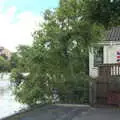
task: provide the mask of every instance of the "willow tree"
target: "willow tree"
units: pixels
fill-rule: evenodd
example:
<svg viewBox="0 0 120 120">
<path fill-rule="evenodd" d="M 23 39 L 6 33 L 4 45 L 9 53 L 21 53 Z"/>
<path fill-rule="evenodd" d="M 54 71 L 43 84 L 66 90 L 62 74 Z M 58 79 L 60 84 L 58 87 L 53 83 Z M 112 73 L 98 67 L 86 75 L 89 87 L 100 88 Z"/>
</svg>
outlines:
<svg viewBox="0 0 120 120">
<path fill-rule="evenodd" d="M 17 68 L 23 70 L 29 74 L 26 78 L 22 80 L 21 84 L 17 86 L 15 92 L 17 97 L 20 102 L 30 104 L 34 104 L 38 102 L 52 102 L 53 98 L 54 98 L 53 91 L 56 90 L 59 97 L 60 101 L 64 102 L 65 101 L 81 102 L 85 101 L 87 96 L 88 91 L 88 82 L 89 78 L 86 73 L 87 69 L 86 60 L 88 56 L 88 50 L 92 45 L 100 40 L 102 31 L 101 27 L 96 24 L 91 24 L 89 21 L 81 19 L 82 17 L 82 9 L 81 11 L 82 4 L 76 0 L 61 0 L 58 8 L 53 10 L 47 10 L 44 14 L 44 24 L 39 26 L 39 30 L 35 31 L 33 35 L 34 41 L 32 47 L 29 47 L 29 49 L 24 49 L 28 47 L 21 47 L 18 51 L 21 60 L 20 64 L 25 65 L 21 68 L 19 67 Z M 78 99 L 74 99 L 76 95 Z"/>
</svg>

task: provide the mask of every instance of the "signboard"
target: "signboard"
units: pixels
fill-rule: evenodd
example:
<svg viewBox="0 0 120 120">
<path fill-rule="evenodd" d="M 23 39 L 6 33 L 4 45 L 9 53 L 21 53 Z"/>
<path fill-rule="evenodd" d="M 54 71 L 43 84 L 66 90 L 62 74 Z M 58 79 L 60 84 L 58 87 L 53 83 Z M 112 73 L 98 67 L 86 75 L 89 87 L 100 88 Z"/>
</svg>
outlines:
<svg viewBox="0 0 120 120">
<path fill-rule="evenodd" d="M 117 62 L 120 63 L 120 51 L 117 51 Z"/>
</svg>

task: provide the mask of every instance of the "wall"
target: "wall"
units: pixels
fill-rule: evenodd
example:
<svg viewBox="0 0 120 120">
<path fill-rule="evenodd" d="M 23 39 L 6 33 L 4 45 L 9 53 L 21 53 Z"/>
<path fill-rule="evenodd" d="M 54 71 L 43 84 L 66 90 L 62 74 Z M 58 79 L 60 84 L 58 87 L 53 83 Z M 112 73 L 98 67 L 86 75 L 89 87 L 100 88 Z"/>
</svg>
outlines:
<svg viewBox="0 0 120 120">
<path fill-rule="evenodd" d="M 98 75 L 98 68 L 96 67 L 94 67 L 94 59 L 93 48 L 91 48 L 89 54 L 89 74 L 92 78 L 96 78 Z"/>
<path fill-rule="evenodd" d="M 117 51 L 120 51 L 120 45 L 111 45 L 107 46 L 104 46 L 104 63 L 106 64 L 117 63 Z"/>
</svg>

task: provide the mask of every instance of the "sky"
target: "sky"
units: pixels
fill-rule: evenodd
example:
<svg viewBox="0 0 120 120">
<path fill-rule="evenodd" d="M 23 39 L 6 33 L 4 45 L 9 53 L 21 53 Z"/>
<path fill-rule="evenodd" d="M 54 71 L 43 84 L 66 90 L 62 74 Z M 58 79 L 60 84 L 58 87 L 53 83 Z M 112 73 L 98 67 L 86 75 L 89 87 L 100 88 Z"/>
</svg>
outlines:
<svg viewBox="0 0 120 120">
<path fill-rule="evenodd" d="M 32 35 L 33 31 L 37 28 L 38 24 L 43 22 L 43 13 L 46 9 L 50 9 L 55 8 L 58 6 L 59 0 L 0 0 L 0 46 L 2 46 L 10 50 L 11 51 L 16 51 L 16 47 L 21 44 L 22 45 L 31 45 L 33 40 Z"/>
</svg>

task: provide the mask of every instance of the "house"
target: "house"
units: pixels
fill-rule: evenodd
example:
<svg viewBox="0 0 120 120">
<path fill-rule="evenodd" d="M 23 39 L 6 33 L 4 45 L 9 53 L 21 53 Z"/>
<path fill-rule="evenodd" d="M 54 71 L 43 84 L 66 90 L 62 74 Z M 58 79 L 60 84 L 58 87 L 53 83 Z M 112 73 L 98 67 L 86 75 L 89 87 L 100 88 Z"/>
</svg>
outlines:
<svg viewBox="0 0 120 120">
<path fill-rule="evenodd" d="M 120 105 L 120 27 L 113 27 L 111 30 L 107 31 L 105 36 L 105 40 L 100 43 L 96 44 L 95 47 L 91 48 L 89 54 L 89 76 L 93 78 L 94 80 L 94 81 L 91 85 L 91 100 L 93 104 L 115 104 Z"/>
<path fill-rule="evenodd" d="M 7 49 L 1 46 L 0 47 L 0 56 L 2 56 L 9 60 L 11 57 L 12 53 Z"/>
<path fill-rule="evenodd" d="M 98 69 L 100 65 L 111 64 L 115 64 L 120 63 L 120 27 L 115 27 L 113 28 L 106 33 L 106 37 L 105 40 L 100 43 L 98 43 L 100 44 L 95 46 L 97 47 L 91 48 L 91 49 L 89 53 L 89 75 L 93 78 L 95 78 L 99 76 L 99 71 Z"/>
</svg>

